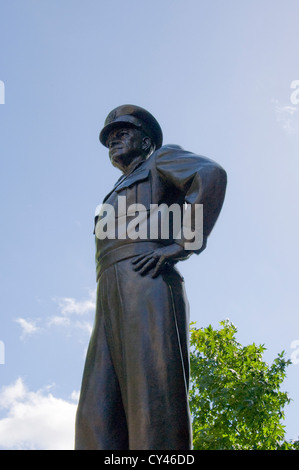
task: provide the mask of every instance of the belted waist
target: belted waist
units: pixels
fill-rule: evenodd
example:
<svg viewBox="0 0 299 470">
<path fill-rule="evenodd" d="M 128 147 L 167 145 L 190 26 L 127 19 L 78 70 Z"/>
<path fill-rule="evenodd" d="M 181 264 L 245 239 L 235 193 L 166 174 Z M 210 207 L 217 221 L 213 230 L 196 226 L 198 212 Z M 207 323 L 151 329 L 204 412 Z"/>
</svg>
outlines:
<svg viewBox="0 0 299 470">
<path fill-rule="evenodd" d="M 103 272 L 103 271 L 113 264 L 114 264 L 122 260 L 127 259 L 159 248 L 164 245 L 161 243 L 149 241 L 139 241 L 141 242 L 130 243 L 126 244 L 108 252 L 102 256 L 97 259 L 97 265 L 96 269 L 97 277 L 97 282 Z"/>
</svg>

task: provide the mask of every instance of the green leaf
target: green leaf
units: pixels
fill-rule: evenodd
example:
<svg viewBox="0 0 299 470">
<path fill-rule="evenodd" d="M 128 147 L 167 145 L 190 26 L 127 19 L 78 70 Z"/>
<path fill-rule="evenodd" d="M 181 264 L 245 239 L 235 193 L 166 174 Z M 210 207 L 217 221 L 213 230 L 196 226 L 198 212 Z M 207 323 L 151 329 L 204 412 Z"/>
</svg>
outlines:
<svg viewBox="0 0 299 470">
<path fill-rule="evenodd" d="M 194 436 L 193 440 L 194 450 L 205 449 L 263 449 L 267 450 L 278 449 L 288 450 L 299 446 L 298 441 L 294 443 L 288 443 L 283 440 L 285 431 L 281 421 L 284 417 L 283 407 L 291 401 L 285 392 L 280 391 L 280 387 L 286 375 L 286 369 L 291 362 L 285 359 L 284 351 L 278 354 L 271 366 L 263 361 L 263 353 L 266 349 L 264 345 L 251 344 L 243 347 L 236 339 L 237 329 L 229 320 L 220 321 L 220 329 L 216 330 L 210 325 L 205 328 L 195 328 L 195 323 L 190 324 L 190 339 L 191 349 L 190 358 L 191 374 L 190 407 L 193 420 L 192 424 Z"/>
</svg>

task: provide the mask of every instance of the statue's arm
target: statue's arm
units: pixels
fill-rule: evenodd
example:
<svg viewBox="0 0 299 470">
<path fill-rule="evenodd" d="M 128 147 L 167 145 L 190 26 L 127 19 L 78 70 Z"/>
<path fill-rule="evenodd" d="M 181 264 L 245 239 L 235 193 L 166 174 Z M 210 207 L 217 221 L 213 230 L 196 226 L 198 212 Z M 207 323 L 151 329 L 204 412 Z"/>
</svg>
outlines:
<svg viewBox="0 0 299 470">
<path fill-rule="evenodd" d="M 186 250 L 186 244 L 191 241 L 183 237 L 172 244 L 158 249 L 135 258 L 133 262 L 135 270 L 140 272 L 141 275 L 147 274 L 152 268 L 152 277 L 158 276 L 166 263 L 187 259 L 193 252 L 198 254 L 204 250 L 207 242 L 207 238 L 214 226 L 221 210 L 225 195 L 227 180 L 226 172 L 222 167 L 215 162 L 204 157 L 188 152 L 177 146 L 165 146 L 158 151 L 155 157 L 155 161 L 156 169 L 165 181 L 166 186 L 171 183 L 183 198 L 185 203 L 189 205 L 194 216 L 197 204 L 203 206 L 203 223 L 200 227 L 202 231 L 201 236 L 202 238 L 200 247 L 192 249 Z M 195 233 L 197 229 L 195 222 L 196 218 L 191 216 L 191 231 Z"/>
<path fill-rule="evenodd" d="M 196 230 L 194 217 L 196 204 L 202 205 L 203 211 L 203 240 L 201 248 L 197 251 L 195 248 L 194 252 L 199 253 L 205 248 L 207 240 L 218 218 L 224 201 L 227 182 L 227 176 L 225 170 L 217 163 L 210 159 L 184 150 L 177 146 L 165 146 L 157 153 L 156 162 L 156 166 L 157 170 L 167 182 L 171 182 L 183 197 L 185 202 L 191 206 L 193 216 L 191 229 Z M 178 243 L 185 244 L 187 240 L 182 239 Z"/>
</svg>

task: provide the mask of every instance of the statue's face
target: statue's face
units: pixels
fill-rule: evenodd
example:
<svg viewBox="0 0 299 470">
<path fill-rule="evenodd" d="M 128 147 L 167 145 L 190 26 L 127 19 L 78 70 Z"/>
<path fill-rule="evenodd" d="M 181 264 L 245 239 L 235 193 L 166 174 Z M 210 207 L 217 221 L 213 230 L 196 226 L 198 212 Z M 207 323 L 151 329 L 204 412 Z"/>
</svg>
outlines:
<svg viewBox="0 0 299 470">
<path fill-rule="evenodd" d="M 134 159 L 143 155 L 144 151 L 145 140 L 144 135 L 141 131 L 132 127 L 120 127 L 122 128 L 117 128 L 111 131 L 107 139 L 107 145 L 109 149 L 109 157 L 112 164 L 121 170 L 125 171 L 127 167 L 131 164 Z"/>
</svg>

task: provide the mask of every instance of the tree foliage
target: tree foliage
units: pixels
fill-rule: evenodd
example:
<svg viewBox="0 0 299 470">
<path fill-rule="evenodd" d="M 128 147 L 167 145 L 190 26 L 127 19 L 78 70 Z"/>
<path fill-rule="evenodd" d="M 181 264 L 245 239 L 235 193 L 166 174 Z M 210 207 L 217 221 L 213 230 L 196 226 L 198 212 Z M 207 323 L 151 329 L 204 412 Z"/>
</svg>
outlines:
<svg viewBox="0 0 299 470">
<path fill-rule="evenodd" d="M 236 341 L 237 328 L 229 321 L 220 322 L 221 327 L 218 331 L 209 326 L 203 329 L 197 329 L 191 324 L 191 353 L 190 357 L 191 371 L 190 405 L 193 422 L 193 442 L 195 450 L 208 449 L 263 450 L 286 449 L 298 448 L 298 442 L 290 443 L 284 441 L 285 429 L 281 422 L 284 417 L 284 407 L 291 401 L 286 392 L 280 391 L 280 387 L 286 375 L 286 369 L 291 361 L 285 359 L 284 352 L 280 353 L 270 366 L 263 359 L 264 346 L 253 344 L 244 347 Z"/>
</svg>

